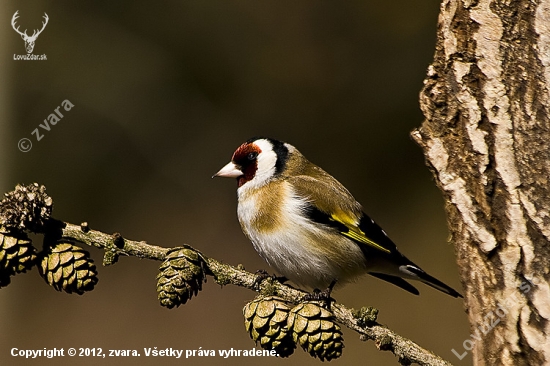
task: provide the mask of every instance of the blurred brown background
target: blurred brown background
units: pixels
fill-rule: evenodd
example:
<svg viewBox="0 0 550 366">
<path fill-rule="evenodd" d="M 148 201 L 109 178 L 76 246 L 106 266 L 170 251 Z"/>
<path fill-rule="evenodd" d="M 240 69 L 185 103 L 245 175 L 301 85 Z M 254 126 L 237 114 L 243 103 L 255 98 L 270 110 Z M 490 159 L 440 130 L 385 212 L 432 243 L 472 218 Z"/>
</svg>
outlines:
<svg viewBox="0 0 550 366">
<path fill-rule="evenodd" d="M 236 218 L 236 183 L 209 177 L 229 160 L 234 149 L 247 138 L 260 134 L 290 142 L 343 183 L 396 242 L 401 251 L 433 275 L 460 290 L 452 245 L 448 244 L 443 201 L 424 162 L 420 149 L 409 139 L 409 132 L 423 120 L 416 99 L 433 52 L 439 2 L 422 0 L 324 2 L 310 1 L 45 1 L 22 2 L 10 0 L 0 4 L 0 192 L 8 192 L 18 183 L 43 183 L 54 200 L 54 217 L 74 223 L 88 221 L 92 228 L 164 246 L 177 246 L 185 242 L 220 260 L 235 265 L 241 263 L 250 271 L 267 267 L 242 234 Z M 320 363 L 299 349 L 288 359 L 262 358 L 194 358 L 186 360 L 144 358 L 143 347 L 190 349 L 251 349 L 254 345 L 244 330 L 241 308 L 255 293 L 231 286 L 221 288 L 210 280 L 197 298 L 173 311 L 158 306 L 155 279 L 160 263 L 123 257 L 115 266 L 101 268 L 102 252 L 89 248 L 98 267 L 100 280 L 94 291 L 82 296 L 57 293 L 40 278 L 36 269 L 13 278 L 10 286 L 0 290 L 0 365 L 141 365 L 164 364 L 315 365 Z M 469 357 L 459 362 L 450 349 L 463 353 L 462 343 L 470 334 L 461 302 L 418 283 L 421 294 L 418 298 L 382 281 L 367 277 L 333 293 L 338 301 L 355 308 L 367 305 L 380 309 L 379 321 L 457 364 L 469 365 Z M 12 347 L 23 349 L 96 347 L 141 350 L 141 358 L 68 358 L 27 360 L 8 356 Z M 397 365 L 394 355 L 377 351 L 372 342 L 360 342 L 356 333 L 346 330 L 344 355 L 330 364 Z M 20 30 L 39 28 L 45 11 L 50 23 L 37 39 L 34 54 L 47 54 L 47 61 L 13 61 L 13 54 L 25 54 L 23 41 L 9 23 L 18 9 Z M 30 133 L 67 98 L 75 106 L 39 141 Z M 32 150 L 23 154 L 16 145 L 23 136 L 33 141 Z"/>
</svg>

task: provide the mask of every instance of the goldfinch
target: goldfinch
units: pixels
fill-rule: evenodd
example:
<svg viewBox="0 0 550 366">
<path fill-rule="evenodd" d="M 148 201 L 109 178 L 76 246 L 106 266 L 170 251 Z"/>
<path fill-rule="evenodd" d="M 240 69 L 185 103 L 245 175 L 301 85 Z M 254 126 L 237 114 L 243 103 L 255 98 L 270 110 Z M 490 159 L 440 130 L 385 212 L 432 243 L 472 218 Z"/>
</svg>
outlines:
<svg viewBox="0 0 550 366">
<path fill-rule="evenodd" d="M 332 288 L 334 283 L 343 284 L 366 273 L 391 283 L 411 293 L 418 295 L 418 290 L 404 279 L 420 281 L 454 297 L 462 297 L 458 292 L 428 274 L 398 251 L 397 247 L 387 235 L 370 217 L 363 213 L 362 207 L 342 184 L 319 167 L 310 162 L 293 146 L 287 143 L 268 138 L 252 138 L 236 149 L 230 162 L 212 177 L 222 177 L 237 178 L 238 218 L 243 231 L 261 257 L 285 277 L 300 285 L 316 289 Z"/>
</svg>

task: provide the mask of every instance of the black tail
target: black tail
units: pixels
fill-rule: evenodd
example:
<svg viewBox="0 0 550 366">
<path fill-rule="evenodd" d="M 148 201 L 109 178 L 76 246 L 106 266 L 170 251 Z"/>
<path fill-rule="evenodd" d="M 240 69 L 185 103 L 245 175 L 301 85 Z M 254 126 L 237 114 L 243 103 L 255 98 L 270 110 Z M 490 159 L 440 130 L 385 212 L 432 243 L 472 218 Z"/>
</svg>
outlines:
<svg viewBox="0 0 550 366">
<path fill-rule="evenodd" d="M 391 283 L 415 295 L 419 295 L 419 291 L 412 285 L 403 279 L 399 277 L 385 274 L 377 273 L 368 273 L 371 275 L 375 277 Z"/>
<path fill-rule="evenodd" d="M 448 294 L 453 297 L 458 298 L 458 297 L 462 298 L 463 296 L 454 289 L 428 274 L 421 269 L 413 265 L 406 265 L 404 270 L 418 277 L 417 281 L 418 280 L 436 289 Z"/>
</svg>

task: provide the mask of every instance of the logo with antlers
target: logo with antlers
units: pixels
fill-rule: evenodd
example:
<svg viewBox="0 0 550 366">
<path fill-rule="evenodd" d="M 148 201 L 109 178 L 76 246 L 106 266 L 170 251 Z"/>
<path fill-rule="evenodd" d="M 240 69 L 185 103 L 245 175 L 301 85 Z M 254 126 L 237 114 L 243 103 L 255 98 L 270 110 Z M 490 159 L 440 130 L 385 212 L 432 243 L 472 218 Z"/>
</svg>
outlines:
<svg viewBox="0 0 550 366">
<path fill-rule="evenodd" d="M 42 28 L 39 30 L 34 30 L 33 34 L 30 36 L 27 35 L 26 30 L 23 32 L 20 31 L 18 25 L 16 28 L 16 20 L 19 16 L 18 15 L 18 9 L 13 16 L 11 23 L 13 28 L 17 33 L 21 35 L 21 36 L 24 41 L 26 50 L 28 54 L 32 53 L 34 48 L 36 39 L 41 33 L 47 25 L 49 19 L 47 14 L 44 12 L 44 17 L 45 21 L 42 24 Z"/>
</svg>

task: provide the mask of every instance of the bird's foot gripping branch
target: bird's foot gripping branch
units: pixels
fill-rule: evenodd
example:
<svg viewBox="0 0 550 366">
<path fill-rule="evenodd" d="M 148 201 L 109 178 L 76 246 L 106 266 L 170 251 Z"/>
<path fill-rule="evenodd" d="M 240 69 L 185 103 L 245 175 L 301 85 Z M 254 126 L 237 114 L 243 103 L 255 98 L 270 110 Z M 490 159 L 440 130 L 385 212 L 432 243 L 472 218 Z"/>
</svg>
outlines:
<svg viewBox="0 0 550 366">
<path fill-rule="evenodd" d="M 360 334 L 362 340 L 374 340 L 379 349 L 392 351 L 402 364 L 416 363 L 422 365 L 449 365 L 451 364 L 411 341 L 376 323 L 377 309 L 366 308 L 356 311 L 337 303 L 332 304 L 330 311 L 315 301 L 303 301 L 306 293 L 283 284 L 268 276 L 258 286 L 256 274 L 245 271 L 241 266 L 233 267 L 206 256 L 197 250 L 187 245 L 174 248 L 166 248 L 124 238 L 119 234 L 108 234 L 90 229 L 87 223 L 76 225 L 57 220 L 52 217 L 53 201 L 47 194 L 44 186 L 35 183 L 28 185 L 19 185 L 0 202 L 0 288 L 10 285 L 11 276 L 25 272 L 37 265 L 39 273 L 50 286 L 57 290 L 81 295 L 94 289 L 98 281 L 96 268 L 88 252 L 77 245 L 86 245 L 104 250 L 103 266 L 115 264 L 121 255 L 162 261 L 156 280 L 159 303 L 170 309 L 184 304 L 202 289 L 202 284 L 209 275 L 220 285 L 236 285 L 259 292 L 258 296 L 244 307 L 245 326 L 252 339 L 263 348 L 276 351 L 280 357 L 289 357 L 298 345 L 313 356 L 323 360 L 330 360 L 341 356 L 343 346 L 341 324 Z M 37 249 L 28 236 L 30 232 L 43 235 L 42 249 Z"/>
</svg>

